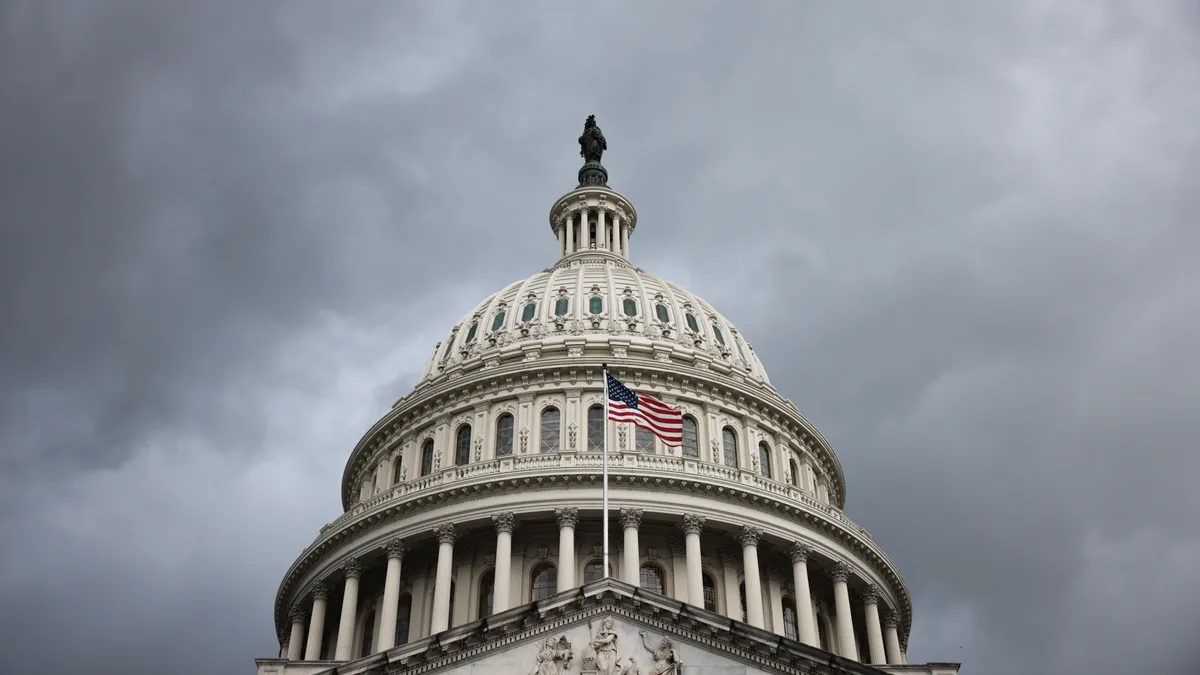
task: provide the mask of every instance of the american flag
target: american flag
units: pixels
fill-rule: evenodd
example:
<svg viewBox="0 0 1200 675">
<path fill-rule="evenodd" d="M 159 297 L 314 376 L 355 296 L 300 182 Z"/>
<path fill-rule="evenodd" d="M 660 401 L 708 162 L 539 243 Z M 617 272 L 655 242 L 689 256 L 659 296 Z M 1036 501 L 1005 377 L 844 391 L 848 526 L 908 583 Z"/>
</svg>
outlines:
<svg viewBox="0 0 1200 675">
<path fill-rule="evenodd" d="M 652 432 L 667 445 L 677 447 L 682 444 L 682 412 L 648 395 L 635 393 L 612 376 L 607 374 L 608 419 L 620 422 L 631 422 Z"/>
</svg>

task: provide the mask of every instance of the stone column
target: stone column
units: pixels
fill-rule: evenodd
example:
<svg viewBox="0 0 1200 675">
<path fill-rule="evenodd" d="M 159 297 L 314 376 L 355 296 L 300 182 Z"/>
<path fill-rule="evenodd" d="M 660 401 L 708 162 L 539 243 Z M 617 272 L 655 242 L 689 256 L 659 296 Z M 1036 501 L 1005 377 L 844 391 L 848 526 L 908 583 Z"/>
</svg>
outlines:
<svg viewBox="0 0 1200 675">
<path fill-rule="evenodd" d="M 871 584 L 863 593 L 869 656 L 872 665 L 887 664 L 878 608 L 879 589 Z"/>
<path fill-rule="evenodd" d="M 567 256 L 575 251 L 574 221 L 574 213 L 568 213 L 563 220 L 566 231 L 566 248 Z"/>
<path fill-rule="evenodd" d="M 798 624 L 798 636 L 801 642 L 819 648 L 819 641 L 814 608 L 812 602 L 807 567 L 807 561 L 811 553 L 811 548 L 798 542 L 793 544 L 790 553 L 793 566 L 793 573 L 796 596 L 796 608 Z"/>
<path fill-rule="evenodd" d="M 841 655 L 846 658 L 858 661 L 858 652 L 853 627 L 847 582 L 850 574 L 849 567 L 843 562 L 838 561 L 833 567 L 831 571 L 834 589 L 836 620 L 836 626 Z"/>
<path fill-rule="evenodd" d="M 621 243 L 622 253 L 627 259 L 629 256 L 629 229 L 628 225 L 623 225 L 621 228 Z"/>
<path fill-rule="evenodd" d="M 612 219 L 611 226 L 613 234 L 614 248 L 614 252 L 620 255 L 624 255 L 624 227 L 619 214 L 614 212 L 610 214 Z"/>
<path fill-rule="evenodd" d="M 560 226 L 556 232 L 556 236 L 558 247 L 558 252 L 560 258 L 566 254 L 565 241 L 565 227 Z"/>
<path fill-rule="evenodd" d="M 302 658 L 303 643 L 305 624 L 308 619 L 308 614 L 303 608 L 295 607 L 290 612 L 289 617 L 292 623 L 286 656 L 288 660 L 296 661 Z"/>
<path fill-rule="evenodd" d="M 376 652 L 382 652 L 395 646 L 395 635 L 398 616 L 398 602 L 400 593 L 401 571 L 404 554 L 408 548 L 402 539 L 394 539 L 386 545 L 387 563 L 384 592 L 382 600 L 382 610 L 380 614 L 380 634 L 376 648 Z"/>
<path fill-rule="evenodd" d="M 559 550 L 557 576 L 557 591 L 562 592 L 575 587 L 575 528 L 578 523 L 578 508 L 557 508 L 555 512 L 559 528 Z"/>
<path fill-rule="evenodd" d="M 338 661 L 351 661 L 354 638 L 359 584 L 362 571 L 361 565 L 356 559 L 351 559 L 343 564 L 342 568 L 345 578 L 343 598 L 334 658 Z"/>
<path fill-rule="evenodd" d="M 706 520 L 704 516 L 688 514 L 683 517 L 682 528 L 685 534 L 685 542 L 687 573 L 688 602 L 703 609 L 704 605 L 700 534 Z"/>
<path fill-rule="evenodd" d="M 448 524 L 440 526 L 434 530 L 439 542 L 439 546 L 434 589 L 434 603 L 431 622 L 431 634 L 437 634 L 449 628 L 450 609 L 450 587 L 452 580 L 452 572 L 454 543 L 457 535 L 453 525 Z"/>
<path fill-rule="evenodd" d="M 313 601 L 307 643 L 305 649 L 304 660 L 320 660 L 328 595 L 328 589 L 323 582 L 317 582 L 312 589 Z"/>
<path fill-rule="evenodd" d="M 602 207 L 597 210 L 598 217 L 597 220 L 597 249 L 608 249 L 606 226 L 606 210 Z"/>
<path fill-rule="evenodd" d="M 514 514 L 510 513 L 504 513 L 491 516 L 497 535 L 494 576 L 493 599 L 493 614 L 508 610 L 511 599 L 510 583 L 512 574 L 511 569 L 512 556 L 511 551 L 512 534 L 516 525 Z"/>
<path fill-rule="evenodd" d="M 580 250 L 589 250 L 594 242 L 591 236 L 589 224 L 589 211 L 586 207 L 579 210 L 580 226 Z"/>
<path fill-rule="evenodd" d="M 640 552 L 638 534 L 643 512 L 639 509 L 623 509 L 619 511 L 624 534 L 623 566 L 622 575 L 624 581 L 636 587 L 640 587 Z"/>
<path fill-rule="evenodd" d="M 742 527 L 740 537 L 743 550 L 743 568 L 746 597 L 747 622 L 758 628 L 765 628 L 765 624 L 762 601 L 762 591 L 758 561 L 757 544 L 762 535 L 761 529 L 746 525 Z"/>
<path fill-rule="evenodd" d="M 894 610 L 889 609 L 886 613 L 883 619 L 883 629 L 886 659 L 888 664 L 893 665 L 901 665 L 904 663 L 898 637 L 898 628 L 899 618 L 898 613 Z"/>
</svg>

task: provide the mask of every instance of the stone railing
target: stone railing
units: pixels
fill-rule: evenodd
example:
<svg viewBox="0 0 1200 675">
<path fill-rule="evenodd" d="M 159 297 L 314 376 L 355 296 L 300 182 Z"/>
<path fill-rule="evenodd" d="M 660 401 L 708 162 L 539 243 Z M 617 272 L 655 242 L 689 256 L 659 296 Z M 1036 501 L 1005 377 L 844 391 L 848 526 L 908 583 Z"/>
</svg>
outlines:
<svg viewBox="0 0 1200 675">
<path fill-rule="evenodd" d="M 443 469 L 430 475 L 399 483 L 355 505 L 335 520 L 321 528 L 317 539 L 366 513 L 396 502 L 435 493 L 441 490 L 495 477 L 508 477 L 521 473 L 545 474 L 568 473 L 581 468 L 597 471 L 602 467 L 603 457 L 599 452 L 561 452 L 541 454 L 513 455 Z M 837 508 L 819 500 L 810 492 L 794 485 L 780 482 L 750 471 L 679 456 L 626 452 L 609 454 L 610 475 L 678 475 L 697 478 L 716 484 L 734 485 L 763 492 L 780 499 L 798 503 L 808 510 L 821 514 L 864 538 L 870 540 L 869 532 L 854 523 Z"/>
</svg>

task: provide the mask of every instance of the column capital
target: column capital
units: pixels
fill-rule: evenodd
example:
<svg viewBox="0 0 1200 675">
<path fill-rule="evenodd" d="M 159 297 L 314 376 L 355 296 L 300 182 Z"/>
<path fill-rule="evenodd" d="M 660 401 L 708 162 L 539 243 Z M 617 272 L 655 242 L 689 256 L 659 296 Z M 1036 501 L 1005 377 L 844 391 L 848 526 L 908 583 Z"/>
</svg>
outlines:
<svg viewBox="0 0 1200 675">
<path fill-rule="evenodd" d="M 394 559 L 403 560 L 404 555 L 408 549 L 406 542 L 399 537 L 388 542 L 385 546 L 386 555 L 389 560 Z"/>
<path fill-rule="evenodd" d="M 877 604 L 880 596 L 879 588 L 875 584 L 870 584 L 865 588 L 863 589 L 862 593 L 864 604 Z"/>
<path fill-rule="evenodd" d="M 642 520 L 643 512 L 641 509 L 632 509 L 622 508 L 619 513 L 621 522 L 624 529 L 639 529 Z"/>
<path fill-rule="evenodd" d="M 813 549 L 809 546 L 800 542 L 794 542 L 789 552 L 792 563 L 800 563 L 807 562 L 812 553 Z"/>
<path fill-rule="evenodd" d="M 289 618 L 292 623 L 307 623 L 309 616 L 309 612 L 305 608 L 298 606 L 293 606 L 289 613 Z"/>
<path fill-rule="evenodd" d="M 347 579 L 360 578 L 362 573 L 362 564 L 355 558 L 351 558 L 342 563 L 341 567 L 343 574 Z"/>
<path fill-rule="evenodd" d="M 434 532 L 440 544 L 453 544 L 457 538 L 457 532 L 452 524 L 445 524 L 435 528 Z"/>
<path fill-rule="evenodd" d="M 882 625 L 885 627 L 889 627 L 894 628 L 898 627 L 900 619 L 897 611 L 890 608 L 886 610 L 882 619 Z"/>
<path fill-rule="evenodd" d="M 684 514 L 680 527 L 687 534 L 699 534 L 702 532 L 706 519 L 704 516 L 693 514 Z"/>
<path fill-rule="evenodd" d="M 747 525 L 743 525 L 739 534 L 739 538 L 743 547 L 752 546 L 757 546 L 763 534 L 763 529 Z"/>
<path fill-rule="evenodd" d="M 833 581 L 838 582 L 846 582 L 850 575 L 850 568 L 845 562 L 837 561 L 830 569 L 830 575 Z"/>
<path fill-rule="evenodd" d="M 310 590 L 314 600 L 325 600 L 328 598 L 329 590 L 326 584 L 322 581 L 318 581 L 312 585 Z"/>
<path fill-rule="evenodd" d="M 515 515 L 510 512 L 508 513 L 502 513 L 493 515 L 492 520 L 495 528 L 498 533 L 507 533 L 511 534 L 515 529 L 516 525 Z"/>
<path fill-rule="evenodd" d="M 579 518 L 578 509 L 574 507 L 559 508 L 555 510 L 555 514 L 559 528 L 563 528 L 567 527 L 574 528 L 577 526 Z"/>
</svg>

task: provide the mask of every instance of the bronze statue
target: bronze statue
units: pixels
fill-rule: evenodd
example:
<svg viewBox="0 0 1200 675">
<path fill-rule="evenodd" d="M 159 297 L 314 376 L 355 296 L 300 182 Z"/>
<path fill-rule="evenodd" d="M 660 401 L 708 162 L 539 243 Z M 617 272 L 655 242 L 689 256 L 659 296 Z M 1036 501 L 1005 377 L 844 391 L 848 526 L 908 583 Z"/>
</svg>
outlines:
<svg viewBox="0 0 1200 675">
<path fill-rule="evenodd" d="M 596 124 L 595 115 L 589 115 L 586 121 L 584 130 L 578 141 L 581 147 L 581 156 L 588 162 L 600 162 L 603 153 L 607 148 L 606 140 L 601 130 Z"/>
</svg>

